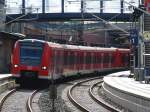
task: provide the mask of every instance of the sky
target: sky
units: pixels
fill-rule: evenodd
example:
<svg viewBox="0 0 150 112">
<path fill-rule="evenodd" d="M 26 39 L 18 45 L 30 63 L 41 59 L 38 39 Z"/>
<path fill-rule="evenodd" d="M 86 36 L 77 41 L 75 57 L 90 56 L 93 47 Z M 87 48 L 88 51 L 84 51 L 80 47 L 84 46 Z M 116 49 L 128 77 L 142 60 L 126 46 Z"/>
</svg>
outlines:
<svg viewBox="0 0 150 112">
<path fill-rule="evenodd" d="M 45 0 L 45 12 L 48 13 L 60 13 L 61 11 L 61 0 Z M 6 4 L 7 14 L 18 13 L 16 14 L 21 13 L 21 8 L 22 0 L 6 0 Z M 64 0 L 64 10 L 66 13 L 69 12 L 80 12 L 81 10 L 80 5 L 81 7 L 81 0 Z M 106 13 L 116 13 L 120 12 L 120 4 L 121 0 L 113 0 L 111 1 L 104 1 L 104 8 L 103 12 Z M 84 12 L 100 12 L 100 0 L 83 0 L 84 2 Z M 30 12 L 32 7 L 32 13 L 41 13 L 42 11 L 42 0 L 26 0 L 26 4 L 25 5 L 27 9 L 26 10 Z M 138 0 L 124 0 L 128 2 L 134 1 L 133 5 L 138 6 Z M 126 13 L 130 12 L 128 6 L 130 5 L 124 4 L 126 6 L 124 7 L 125 13 Z"/>
</svg>

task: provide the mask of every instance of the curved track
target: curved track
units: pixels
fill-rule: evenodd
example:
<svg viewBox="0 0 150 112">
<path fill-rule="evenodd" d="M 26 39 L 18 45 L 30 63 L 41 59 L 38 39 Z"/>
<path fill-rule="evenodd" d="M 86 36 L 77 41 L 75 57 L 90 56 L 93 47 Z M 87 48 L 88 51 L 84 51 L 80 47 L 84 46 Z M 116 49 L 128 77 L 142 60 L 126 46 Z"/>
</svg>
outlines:
<svg viewBox="0 0 150 112">
<path fill-rule="evenodd" d="M 30 112 L 34 112 L 32 106 L 32 102 L 33 98 L 38 91 L 39 90 L 35 90 L 31 95 L 31 97 L 30 95 L 27 101 L 26 108 L 27 106 L 27 111 Z"/>
<path fill-rule="evenodd" d="M 96 78 L 92 78 L 87 80 L 81 81 L 75 84 L 68 90 L 68 94 L 67 94 L 70 101 L 80 110 L 86 112 L 113 112 L 111 111 L 116 112 L 117 112 L 119 111 L 115 109 L 112 107 L 107 105 L 107 104 L 100 102 L 102 103 L 97 103 L 97 101 L 93 100 L 94 94 L 93 95 L 93 90 L 97 84 L 101 83 L 103 77 L 98 77 Z M 89 95 L 89 91 L 91 92 Z M 91 99 L 92 94 L 93 96 Z M 94 86 L 91 86 L 92 85 Z"/>
<path fill-rule="evenodd" d="M 14 89 L 5 94 L 1 101 L 0 102 L 0 110 L 1 112 L 6 111 L 4 112 L 11 111 L 21 111 L 34 112 L 32 108 L 32 102 L 33 98 L 38 91 L 38 90 L 33 91 L 32 89 L 31 91 L 27 90 Z"/>
<path fill-rule="evenodd" d="M 4 103 L 7 98 L 11 95 L 16 92 L 16 89 L 12 89 L 14 90 L 11 90 L 4 95 L 0 102 L 0 111 L 1 111 Z"/>
<path fill-rule="evenodd" d="M 106 108 L 111 111 L 115 112 L 119 112 L 119 110 L 110 105 L 104 101 L 102 101 L 104 100 L 100 98 L 98 94 L 99 88 L 101 88 L 103 81 L 100 81 L 92 85 L 89 89 L 89 94 L 94 101 Z"/>
</svg>

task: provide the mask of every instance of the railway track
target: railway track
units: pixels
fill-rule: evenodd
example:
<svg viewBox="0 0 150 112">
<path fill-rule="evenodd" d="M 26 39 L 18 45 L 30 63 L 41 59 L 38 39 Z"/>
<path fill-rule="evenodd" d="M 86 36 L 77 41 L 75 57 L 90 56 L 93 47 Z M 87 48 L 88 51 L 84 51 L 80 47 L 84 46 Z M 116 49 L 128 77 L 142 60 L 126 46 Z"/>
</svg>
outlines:
<svg viewBox="0 0 150 112">
<path fill-rule="evenodd" d="M 111 106 L 106 103 L 102 102 L 104 101 L 95 96 L 95 94 L 98 94 L 97 87 L 98 89 L 101 85 L 103 81 L 102 82 L 102 77 L 96 77 L 98 78 L 93 78 L 82 81 L 79 82 L 75 84 L 68 90 L 68 94 L 67 95 L 69 99 L 74 105 L 75 106 L 80 110 L 86 112 L 118 112 L 120 111 Z"/>
<path fill-rule="evenodd" d="M 99 92 L 99 88 L 101 88 L 103 81 L 100 81 L 92 85 L 89 89 L 89 94 L 93 100 L 107 109 L 114 112 L 118 112 L 120 111 L 109 104 L 105 102 L 101 97 L 100 99 L 98 92 Z"/>
<path fill-rule="evenodd" d="M 11 89 L 13 90 L 8 91 L 2 98 L 0 102 L 0 111 L 2 111 L 2 108 L 5 101 L 10 95 L 16 92 L 16 89 Z"/>
<path fill-rule="evenodd" d="M 33 99 L 38 92 L 38 90 L 26 90 L 15 89 L 11 90 L 4 95 L 0 102 L 0 111 L 3 112 L 3 111 L 7 112 L 14 111 L 32 112 L 36 111 L 35 112 L 39 111 L 40 112 L 40 110 L 35 110 L 33 106 L 32 105 Z"/>
<path fill-rule="evenodd" d="M 38 91 L 39 90 L 34 90 L 36 91 L 32 91 L 34 92 L 30 95 L 32 96 L 29 96 L 29 97 L 26 104 L 27 110 L 29 112 L 34 112 L 34 111 L 32 107 L 32 102 L 33 98 Z"/>
</svg>

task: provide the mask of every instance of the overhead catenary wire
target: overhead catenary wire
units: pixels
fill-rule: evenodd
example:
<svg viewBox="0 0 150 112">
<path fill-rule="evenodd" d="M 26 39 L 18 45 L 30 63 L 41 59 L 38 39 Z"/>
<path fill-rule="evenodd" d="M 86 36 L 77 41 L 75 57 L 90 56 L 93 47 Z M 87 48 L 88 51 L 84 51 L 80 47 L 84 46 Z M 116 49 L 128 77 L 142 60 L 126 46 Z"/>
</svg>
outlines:
<svg viewBox="0 0 150 112">
<path fill-rule="evenodd" d="M 23 15 L 22 15 L 18 17 L 13 20 L 8 22 L 1 25 L 0 26 L 1 27 L 2 27 L 15 21 L 26 16 L 27 14 Z"/>
<path fill-rule="evenodd" d="M 125 30 L 121 28 L 116 25 L 109 23 L 109 21 L 107 21 L 92 13 L 89 13 L 94 17 L 95 17 L 100 20 L 106 24 L 112 25 L 111 26 L 116 28 L 125 33 L 129 34 L 130 33 Z"/>
<path fill-rule="evenodd" d="M 111 26 L 115 27 L 120 30 L 126 33 L 130 33 L 121 28 L 115 25 L 114 25 L 103 19 L 98 16 L 95 15 L 91 13 L 93 16 L 101 20 L 106 23 L 110 24 Z M 24 14 L 26 15 L 23 15 L 11 21 L 10 21 L 7 23 L 0 25 L 0 27 L 6 25 L 15 21 L 22 18 L 28 14 Z M 124 3 L 128 4 L 141 11 L 149 15 L 150 15 L 150 13 L 147 12 L 129 3 L 124 0 L 121 1 L 126 2 Z M 31 19 L 29 19 L 29 20 L 33 20 Z M 117 14 L 116 16 L 118 16 Z M 114 16 L 113 18 L 115 18 Z M 24 20 L 23 18 L 22 20 Z M 28 20 L 28 19 L 27 19 L 27 20 Z"/>
<path fill-rule="evenodd" d="M 8 17 L 14 20 L 12 20 L 10 21 L 1 25 L 0 26 L 1 27 L 2 27 L 15 21 L 20 20 L 26 20 L 31 21 L 29 20 L 34 20 L 35 18 L 29 19 L 20 19 L 28 15 L 28 13 L 23 15 L 22 15 L 14 19 L 11 17 L 10 16 Z M 36 20 L 38 16 L 38 13 L 36 18 Z"/>
<path fill-rule="evenodd" d="M 114 27 L 126 33 L 130 33 L 121 28 L 113 24 L 109 23 L 110 22 L 103 19 L 98 16 L 97 16 L 92 13 L 90 13 L 91 15 L 102 21 L 107 24 L 109 24 Z M 150 15 L 150 13 L 142 9 L 135 6 L 130 3 L 126 2 L 128 1 L 122 0 L 123 2 L 133 7 L 134 8 L 135 8 L 140 11 L 148 15 Z M 117 16 L 118 16 L 118 15 L 117 14 Z"/>
</svg>

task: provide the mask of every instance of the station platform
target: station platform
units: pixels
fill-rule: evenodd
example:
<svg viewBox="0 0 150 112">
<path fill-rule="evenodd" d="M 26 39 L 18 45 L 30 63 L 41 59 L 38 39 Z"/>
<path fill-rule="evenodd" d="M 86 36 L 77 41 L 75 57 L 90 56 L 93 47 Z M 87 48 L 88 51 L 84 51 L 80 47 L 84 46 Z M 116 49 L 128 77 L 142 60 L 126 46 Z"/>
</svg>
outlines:
<svg viewBox="0 0 150 112">
<path fill-rule="evenodd" d="M 105 76 L 104 79 L 103 88 L 104 92 L 108 98 L 109 98 L 114 102 L 125 108 L 130 111 L 137 112 L 150 112 L 150 84 L 145 84 L 145 82 L 144 81 L 138 82 L 140 81 L 135 81 L 134 78 L 129 78 L 128 76 L 130 75 L 130 71 L 125 71 L 116 73 L 112 74 L 108 75 L 110 76 Z"/>
<path fill-rule="evenodd" d="M 9 78 L 13 75 L 11 74 L 0 74 L 0 80 L 7 79 L 5 78 Z"/>
<path fill-rule="evenodd" d="M 1 94 L 8 90 L 12 89 L 16 87 L 15 82 L 12 78 L 12 74 L 0 74 L 0 94 Z"/>
</svg>

